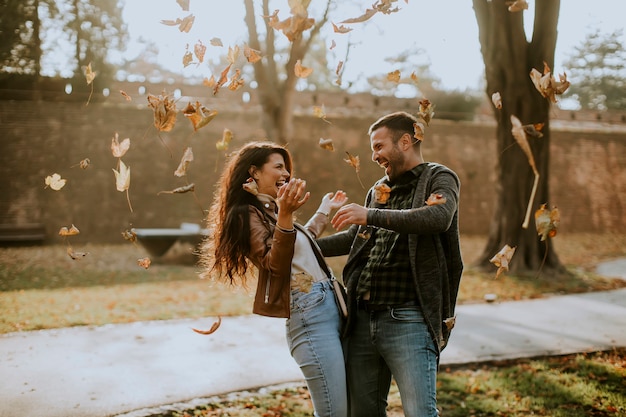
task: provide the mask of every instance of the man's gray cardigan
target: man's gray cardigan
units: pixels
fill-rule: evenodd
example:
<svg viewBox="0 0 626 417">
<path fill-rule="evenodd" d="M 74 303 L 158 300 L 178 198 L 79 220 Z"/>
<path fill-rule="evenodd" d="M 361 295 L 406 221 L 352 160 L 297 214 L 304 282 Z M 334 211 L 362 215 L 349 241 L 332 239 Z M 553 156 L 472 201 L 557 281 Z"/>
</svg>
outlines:
<svg viewBox="0 0 626 417">
<path fill-rule="evenodd" d="M 417 182 L 411 209 L 405 210 L 385 210 L 382 205 L 374 203 L 374 187 L 368 191 L 365 206 L 369 208 L 367 218 L 367 226 L 352 225 L 349 229 L 317 240 L 324 256 L 329 257 L 350 254 L 342 274 L 348 293 L 348 307 L 349 315 L 345 329 L 346 335 L 350 332 L 356 310 L 356 288 L 360 273 L 364 265 L 357 262 L 361 257 L 361 251 L 373 234 L 375 228 L 383 228 L 409 234 L 409 245 L 410 263 L 418 300 L 436 347 L 441 351 L 447 344 L 451 329 L 454 324 L 454 312 L 463 266 L 460 248 L 458 220 L 460 182 L 455 172 L 440 164 L 428 163 Z M 444 204 L 426 205 L 427 198 L 433 193 L 442 195 L 446 200 Z"/>
</svg>

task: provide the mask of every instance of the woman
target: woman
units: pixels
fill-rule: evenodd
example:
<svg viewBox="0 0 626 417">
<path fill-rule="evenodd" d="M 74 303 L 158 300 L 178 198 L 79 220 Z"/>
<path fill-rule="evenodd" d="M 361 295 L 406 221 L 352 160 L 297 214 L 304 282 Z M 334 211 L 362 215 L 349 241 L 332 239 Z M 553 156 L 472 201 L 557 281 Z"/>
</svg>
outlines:
<svg viewBox="0 0 626 417">
<path fill-rule="evenodd" d="M 303 372 L 312 400 L 316 416 L 347 416 L 347 394 L 344 361 L 340 337 L 341 319 L 331 284 L 332 275 L 314 241 L 327 224 L 330 211 L 342 206 L 348 200 L 343 190 L 325 195 L 317 211 L 304 227 L 294 222 L 294 212 L 307 202 L 310 196 L 304 180 L 292 178 L 292 158 L 286 148 L 270 142 L 253 142 L 244 146 L 233 155 L 222 173 L 215 201 L 208 217 L 209 237 L 203 245 L 199 261 L 204 268 L 203 275 L 224 278 L 233 285 L 238 282 L 245 285 L 253 264 L 258 270 L 258 279 L 253 308 L 254 313 L 266 316 L 287 318 L 286 326 L 287 338 L 291 353 Z"/>
</svg>

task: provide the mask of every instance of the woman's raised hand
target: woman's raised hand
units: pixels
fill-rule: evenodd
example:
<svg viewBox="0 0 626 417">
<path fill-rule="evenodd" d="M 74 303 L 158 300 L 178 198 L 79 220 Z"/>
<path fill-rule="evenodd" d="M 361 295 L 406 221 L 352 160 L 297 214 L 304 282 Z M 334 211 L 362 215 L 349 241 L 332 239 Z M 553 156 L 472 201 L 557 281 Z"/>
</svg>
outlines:
<svg viewBox="0 0 626 417">
<path fill-rule="evenodd" d="M 280 188 L 279 188 L 276 200 L 280 213 L 281 211 L 291 213 L 298 209 L 307 202 L 311 193 L 306 191 L 306 181 L 300 179 L 294 178 Z"/>
</svg>

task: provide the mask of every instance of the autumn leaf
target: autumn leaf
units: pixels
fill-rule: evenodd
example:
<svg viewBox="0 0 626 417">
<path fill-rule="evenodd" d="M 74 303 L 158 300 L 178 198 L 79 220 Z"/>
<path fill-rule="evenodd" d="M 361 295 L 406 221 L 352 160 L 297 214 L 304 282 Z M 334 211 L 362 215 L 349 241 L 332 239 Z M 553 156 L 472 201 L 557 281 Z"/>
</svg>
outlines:
<svg viewBox="0 0 626 417">
<path fill-rule="evenodd" d="M 116 183 L 116 189 L 121 192 L 128 190 L 130 183 L 130 167 L 127 167 L 121 159 L 119 161 L 119 170 L 113 169 L 115 175 Z"/>
<path fill-rule="evenodd" d="M 529 9 L 529 6 L 526 0 L 513 0 L 515 1 L 510 1 L 506 2 L 506 3 L 508 7 L 508 11 L 513 12 L 518 12 Z"/>
<path fill-rule="evenodd" d="M 150 267 L 151 263 L 151 259 L 147 257 L 143 258 L 141 258 L 137 259 L 137 263 L 139 267 L 140 266 L 146 269 L 147 269 Z"/>
<path fill-rule="evenodd" d="M 358 155 L 356 156 L 351 155 L 347 150 L 346 153 L 348 157 L 348 158 L 343 160 L 346 162 L 355 169 L 357 177 L 363 189 L 365 189 L 365 188 L 361 180 L 359 175 L 360 169 L 360 160 Z"/>
<path fill-rule="evenodd" d="M 335 40 L 332 40 L 330 46 L 329 45 L 329 50 L 333 50 L 336 46 L 336 44 Z"/>
<path fill-rule="evenodd" d="M 447 200 L 442 194 L 438 193 L 432 193 L 428 198 L 426 201 L 426 205 L 431 206 L 436 205 L 445 204 Z"/>
<path fill-rule="evenodd" d="M 188 118 L 193 125 L 194 131 L 196 131 L 205 126 L 219 113 L 215 110 L 211 110 L 207 108 L 199 102 L 197 100 L 194 106 L 189 102 L 187 106 L 183 110 L 183 115 Z"/>
<path fill-rule="evenodd" d="M 215 86 L 216 82 L 214 75 L 211 75 L 210 79 L 205 77 L 203 80 L 203 85 L 204 85 L 211 88 Z"/>
<path fill-rule="evenodd" d="M 125 138 L 120 144 L 119 140 L 119 136 L 117 131 L 112 139 L 111 148 L 112 153 L 114 157 L 119 158 L 123 157 L 128 150 L 130 146 L 130 138 Z"/>
<path fill-rule="evenodd" d="M 255 180 L 251 177 L 246 180 L 246 182 L 242 184 L 243 189 L 248 192 L 255 196 L 258 195 L 258 185 Z"/>
<path fill-rule="evenodd" d="M 372 7 L 378 11 L 384 14 L 389 14 L 394 13 L 399 11 L 399 7 L 393 8 L 392 7 L 392 3 L 396 2 L 398 0 L 378 0 L 374 3 Z M 407 1 L 408 4 L 408 0 L 404 0 Z"/>
<path fill-rule="evenodd" d="M 401 78 L 401 74 L 400 70 L 395 70 L 393 71 L 388 73 L 387 76 L 387 80 L 392 82 L 399 83 Z"/>
<path fill-rule="evenodd" d="M 92 83 L 94 80 L 96 76 L 96 73 L 92 71 L 91 64 L 90 62 L 85 68 L 85 75 L 86 81 L 88 85 Z"/>
<path fill-rule="evenodd" d="M 255 63 L 261 60 L 262 58 L 259 51 L 253 49 L 246 44 L 244 44 L 244 48 L 243 52 L 244 56 L 250 64 L 251 63 Z"/>
<path fill-rule="evenodd" d="M 375 15 L 378 11 L 379 10 L 373 9 L 366 9 L 365 13 L 362 15 L 355 18 L 349 18 L 339 23 L 341 24 L 348 24 L 365 22 Z"/>
<path fill-rule="evenodd" d="M 560 214 L 558 208 L 554 207 L 550 210 L 547 209 L 546 204 L 542 204 L 540 208 L 535 212 L 535 220 L 537 232 L 540 237 L 541 235 L 541 241 L 545 241 L 548 237 L 552 238 L 552 237 L 556 236 L 558 227 L 560 222 Z"/>
<path fill-rule="evenodd" d="M 187 147 L 185 150 L 178 167 L 176 171 L 175 170 L 174 175 L 178 177 L 182 177 L 186 175 L 186 171 L 189 165 L 193 160 L 194 158 L 193 154 L 192 149 L 191 147 Z"/>
<path fill-rule="evenodd" d="M 83 258 L 89 254 L 89 252 L 79 252 L 75 251 L 70 247 L 67 248 L 67 253 L 70 258 L 74 260 L 78 260 Z"/>
<path fill-rule="evenodd" d="M 413 82 L 414 84 L 418 84 L 419 82 L 419 78 L 415 72 L 412 72 L 410 76 L 410 78 Z"/>
<path fill-rule="evenodd" d="M 220 38 L 213 37 L 209 42 L 212 46 L 223 47 L 223 44 Z"/>
<path fill-rule="evenodd" d="M 202 40 L 198 40 L 198 41 L 194 46 L 194 53 L 200 64 L 203 62 L 207 47 L 200 41 Z"/>
<path fill-rule="evenodd" d="M 305 67 L 301 64 L 301 60 L 297 60 L 295 64 L 294 71 L 295 75 L 300 78 L 306 78 L 313 73 L 313 68 Z"/>
<path fill-rule="evenodd" d="M 456 316 L 454 316 L 452 317 L 446 318 L 443 322 L 446 327 L 447 330 L 450 331 L 454 328 L 456 320 Z"/>
<path fill-rule="evenodd" d="M 181 20 L 182 19 L 178 18 L 174 21 L 175 20 L 161 20 L 162 24 L 170 26 L 178 26 L 180 32 L 188 33 L 191 29 L 193 25 L 195 18 L 193 14 L 191 14 Z"/>
<path fill-rule="evenodd" d="M 414 135 L 413 137 L 419 141 L 423 141 L 424 139 L 424 127 L 422 123 L 416 122 L 413 125 L 414 131 Z"/>
<path fill-rule="evenodd" d="M 418 115 L 426 124 L 428 126 L 430 121 L 434 116 L 434 105 L 427 99 L 423 99 L 419 101 Z"/>
<path fill-rule="evenodd" d="M 342 25 L 340 26 L 335 25 L 337 24 L 332 23 L 333 29 L 334 32 L 337 33 L 344 34 L 349 32 L 353 30 L 352 28 L 349 28 Z"/>
<path fill-rule="evenodd" d="M 520 120 L 516 116 L 512 115 L 510 117 L 512 125 L 512 134 L 515 139 L 526 155 L 534 174 L 534 182 L 526 212 L 525 218 L 521 228 L 527 229 L 529 225 L 531 209 L 533 203 L 537 188 L 540 175 L 537 169 L 532 151 L 528 142 L 526 133 Z"/>
<path fill-rule="evenodd" d="M 78 228 L 73 224 L 72 223 L 71 227 L 61 227 L 58 233 L 61 236 L 65 237 L 70 236 L 74 236 L 80 234 L 80 232 Z"/>
<path fill-rule="evenodd" d="M 124 91 L 123 90 L 119 90 L 121 95 L 124 97 L 127 102 L 128 102 L 132 101 L 132 97 Z"/>
<path fill-rule="evenodd" d="M 89 158 L 85 158 L 78 163 L 79 164 L 72 165 L 72 168 L 76 166 L 78 166 L 82 169 L 84 170 L 88 168 L 90 166 L 91 162 Z"/>
<path fill-rule="evenodd" d="M 184 67 L 186 67 L 191 64 L 193 63 L 193 54 L 188 50 L 187 49 L 185 53 L 183 56 L 182 62 Z"/>
<path fill-rule="evenodd" d="M 216 143 L 216 149 L 222 151 L 223 151 L 227 150 L 231 141 L 233 137 L 233 134 L 231 130 L 227 128 L 224 128 L 223 132 L 222 139 Z"/>
<path fill-rule="evenodd" d="M 135 230 L 126 230 L 122 232 L 121 233 L 121 234 L 125 240 L 127 240 L 133 243 L 137 241 L 137 234 L 133 231 Z"/>
<path fill-rule="evenodd" d="M 224 85 L 228 80 L 228 74 L 232 65 L 233 64 L 229 64 L 222 72 L 219 79 L 215 84 L 213 88 L 213 94 L 216 95 L 223 84 Z"/>
<path fill-rule="evenodd" d="M 175 1 L 179 4 L 183 11 L 189 11 L 189 6 L 190 0 L 177 0 Z"/>
<path fill-rule="evenodd" d="M 231 78 L 229 83 L 228 88 L 231 91 L 235 91 L 237 90 L 245 84 L 244 80 L 240 78 L 241 76 L 241 70 L 236 68 L 235 72 Z"/>
<path fill-rule="evenodd" d="M 330 151 L 335 151 L 333 140 L 329 138 L 328 139 L 320 138 L 319 141 L 319 145 L 322 149 Z"/>
<path fill-rule="evenodd" d="M 176 123 L 177 110 L 175 101 L 171 99 L 170 95 L 165 94 L 157 96 L 150 94 L 147 97 L 149 107 L 153 109 L 154 117 L 154 126 L 160 131 L 170 132 Z"/>
<path fill-rule="evenodd" d="M 505 271 L 509 271 L 509 267 L 510 261 L 517 247 L 511 247 L 506 243 L 505 246 L 495 255 L 489 261 L 494 264 L 498 269 L 496 273 L 496 279 Z"/>
<path fill-rule="evenodd" d="M 293 274 L 293 278 L 295 287 L 299 290 L 305 293 L 309 293 L 312 287 L 313 281 L 313 276 L 303 271 L 298 273 Z"/>
<path fill-rule="evenodd" d="M 374 186 L 374 192 L 375 202 L 379 204 L 385 204 L 387 203 L 390 196 L 391 191 L 391 187 L 385 183 L 381 183 Z"/>
<path fill-rule="evenodd" d="M 167 191 L 160 191 L 156 194 L 158 195 L 163 194 L 181 194 L 189 192 L 193 192 L 195 189 L 195 185 L 196 184 L 193 183 Z"/>
<path fill-rule="evenodd" d="M 325 108 L 323 104 L 322 106 L 313 106 L 313 115 L 316 117 L 321 119 L 330 124 L 332 124 L 331 122 L 326 119 L 326 117 Z"/>
<path fill-rule="evenodd" d="M 59 174 L 55 173 L 53 173 L 50 177 L 50 175 L 45 178 L 45 184 L 47 189 L 48 185 L 52 190 L 58 191 L 64 187 L 66 183 L 67 180 L 62 178 Z"/>
<path fill-rule="evenodd" d="M 557 103 L 556 96 L 564 93 L 569 87 L 570 83 L 567 79 L 566 74 L 559 75 L 559 81 L 557 82 L 552 75 L 549 66 L 544 61 L 544 67 L 543 74 L 534 68 L 532 68 L 529 75 L 536 89 L 540 92 L 543 97 L 548 99 L 553 103 Z"/>
<path fill-rule="evenodd" d="M 543 137 L 543 133 L 541 132 L 544 125 L 544 123 L 534 123 L 536 124 L 531 124 L 523 125 L 522 127 L 527 135 L 537 138 L 539 138 Z"/>
<path fill-rule="evenodd" d="M 193 331 L 199 334 L 205 335 L 209 335 L 215 332 L 220 326 L 222 321 L 221 316 L 218 316 L 218 320 L 214 323 L 213 324 L 209 330 L 201 330 L 194 328 L 192 328 Z"/>
<path fill-rule="evenodd" d="M 494 92 L 491 97 L 492 102 L 496 108 L 497 109 L 501 109 L 502 107 L 502 101 L 501 94 L 498 92 Z"/>
</svg>

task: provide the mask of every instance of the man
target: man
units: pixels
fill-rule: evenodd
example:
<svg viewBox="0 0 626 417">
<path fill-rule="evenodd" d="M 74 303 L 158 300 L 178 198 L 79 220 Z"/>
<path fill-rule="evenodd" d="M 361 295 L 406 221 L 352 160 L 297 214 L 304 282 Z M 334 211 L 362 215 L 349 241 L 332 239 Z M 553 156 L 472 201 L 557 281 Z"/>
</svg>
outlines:
<svg viewBox="0 0 626 417">
<path fill-rule="evenodd" d="M 317 240 L 325 256 L 349 255 L 342 276 L 347 287 L 349 315 L 345 330 L 348 340 L 346 351 L 351 417 L 386 416 L 387 399 L 392 375 L 398 386 L 406 417 L 422 417 L 437 416 L 436 379 L 440 352 L 446 345 L 454 320 L 454 312 L 459 284 L 463 267 L 459 245 L 458 212 L 460 182 L 456 174 L 443 165 L 424 162 L 421 152 L 421 140 L 416 139 L 414 124 L 419 121 L 407 112 L 396 112 L 380 118 L 369 129 L 372 160 L 385 169 L 385 175 L 368 191 L 365 206 L 352 203 L 341 207 L 331 221 L 338 231 L 349 225 L 348 230 Z"/>
</svg>

